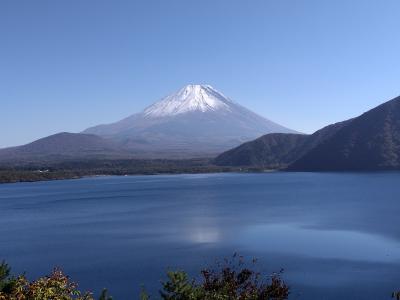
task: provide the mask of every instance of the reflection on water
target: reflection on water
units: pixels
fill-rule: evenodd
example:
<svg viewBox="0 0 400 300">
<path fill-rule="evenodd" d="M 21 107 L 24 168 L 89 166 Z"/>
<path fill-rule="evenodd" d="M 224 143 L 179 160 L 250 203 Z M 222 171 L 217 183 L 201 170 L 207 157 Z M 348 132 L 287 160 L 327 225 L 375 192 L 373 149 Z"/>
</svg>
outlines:
<svg viewBox="0 0 400 300">
<path fill-rule="evenodd" d="M 191 228 L 190 229 L 188 235 L 189 240 L 194 243 L 217 243 L 220 239 L 220 234 L 218 230 L 219 229 L 215 227 L 203 226 L 195 226 Z"/>
<path fill-rule="evenodd" d="M 398 197 L 400 193 L 400 173 L 376 173 L 364 174 L 273 173 L 269 174 L 223 174 L 156 176 L 105 177 L 79 180 L 0 185 L 0 259 L 5 258 L 17 272 L 25 271 L 32 277 L 45 274 L 55 266 L 61 266 L 85 289 L 100 290 L 104 287 L 109 287 L 116 299 L 135 299 L 142 282 L 149 290 L 156 291 L 165 268 L 183 268 L 193 274 L 208 264 L 237 252 L 247 256 L 259 258 L 260 267 L 265 273 L 285 269 L 285 277 L 292 289 L 291 299 L 360 299 L 365 300 L 390 299 L 390 291 L 400 288 L 400 203 Z"/>
<path fill-rule="evenodd" d="M 334 230 L 321 230 L 305 228 L 293 225 L 258 225 L 242 230 L 238 238 L 244 246 L 257 251 L 263 249 L 267 252 L 272 252 L 288 254 L 293 254 L 317 258 L 335 259 L 368 261 L 375 262 L 400 262 L 400 241 L 387 238 L 377 235 L 354 231 Z"/>
<path fill-rule="evenodd" d="M 186 242 L 198 244 L 207 243 L 217 243 L 221 241 L 222 237 L 221 229 L 219 228 L 215 218 L 211 217 L 203 216 L 194 216 L 188 219 L 182 223 L 182 230 L 183 236 L 183 240 Z M 211 205 L 208 210 L 211 216 L 212 209 Z M 204 207 L 198 212 L 203 211 L 204 215 Z"/>
</svg>

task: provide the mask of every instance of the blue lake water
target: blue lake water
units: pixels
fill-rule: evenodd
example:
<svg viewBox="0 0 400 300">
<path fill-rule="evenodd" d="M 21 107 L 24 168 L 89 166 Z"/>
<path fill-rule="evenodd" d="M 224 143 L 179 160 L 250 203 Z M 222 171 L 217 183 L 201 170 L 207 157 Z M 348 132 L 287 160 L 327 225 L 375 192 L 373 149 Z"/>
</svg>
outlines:
<svg viewBox="0 0 400 300">
<path fill-rule="evenodd" d="M 400 288 L 400 173 L 297 173 L 229 174 L 105 177 L 73 180 L 0 185 L 0 258 L 8 261 L 16 273 L 25 271 L 30 279 L 49 273 L 54 266 L 60 266 L 75 280 L 80 282 L 80 289 L 98 291 L 107 286 L 116 300 L 136 299 L 142 283 L 151 291 L 157 291 L 167 269 L 184 269 L 195 275 L 203 267 L 237 252 L 249 258 L 258 257 L 258 269 L 266 273 L 284 269 L 283 279 L 291 286 L 291 299 L 361 299 L 365 300 L 389 299 L 392 291 Z"/>
</svg>

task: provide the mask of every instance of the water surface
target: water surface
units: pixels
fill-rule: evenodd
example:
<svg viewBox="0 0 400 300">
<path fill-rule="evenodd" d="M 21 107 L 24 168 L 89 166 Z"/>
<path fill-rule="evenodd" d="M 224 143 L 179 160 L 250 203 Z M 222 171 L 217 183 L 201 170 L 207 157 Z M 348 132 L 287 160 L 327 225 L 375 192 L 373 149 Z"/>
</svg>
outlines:
<svg viewBox="0 0 400 300">
<path fill-rule="evenodd" d="M 155 292 L 167 268 L 182 268 L 194 274 L 203 267 L 236 252 L 259 259 L 259 269 L 267 273 L 284 269 L 284 278 L 291 287 L 291 299 L 390 299 L 390 292 L 400 288 L 400 173 L 298 173 L 228 174 L 104 177 L 73 180 L 0 185 L 0 258 L 6 259 L 16 272 L 26 271 L 31 278 L 48 273 L 55 266 L 60 266 L 85 289 L 99 290 L 107 286 L 116 299 L 136 299 L 141 284 Z"/>
</svg>

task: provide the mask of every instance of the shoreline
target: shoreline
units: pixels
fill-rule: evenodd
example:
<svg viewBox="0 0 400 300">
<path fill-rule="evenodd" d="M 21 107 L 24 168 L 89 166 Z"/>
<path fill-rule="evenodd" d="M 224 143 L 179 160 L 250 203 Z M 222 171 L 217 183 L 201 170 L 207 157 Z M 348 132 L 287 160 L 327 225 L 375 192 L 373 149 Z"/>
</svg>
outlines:
<svg viewBox="0 0 400 300">
<path fill-rule="evenodd" d="M 6 184 L 25 183 L 48 181 L 67 180 L 73 180 L 87 178 L 114 176 L 122 177 L 129 176 L 146 176 L 169 175 L 181 175 L 210 174 L 233 173 L 243 174 L 248 173 L 267 173 L 282 172 L 282 170 L 274 169 L 261 169 L 259 170 L 255 169 L 233 168 L 228 168 L 226 169 L 207 169 L 195 171 L 182 170 L 180 171 L 170 171 L 148 172 L 136 172 L 120 174 L 108 173 L 101 173 L 89 174 L 91 172 L 79 174 L 72 172 L 69 174 L 54 172 L 41 173 L 35 172 L 27 172 L 25 171 L 21 172 L 17 171 L 12 174 L 12 177 L 8 178 L 6 176 L 2 176 L 0 171 L 0 185 Z"/>
</svg>

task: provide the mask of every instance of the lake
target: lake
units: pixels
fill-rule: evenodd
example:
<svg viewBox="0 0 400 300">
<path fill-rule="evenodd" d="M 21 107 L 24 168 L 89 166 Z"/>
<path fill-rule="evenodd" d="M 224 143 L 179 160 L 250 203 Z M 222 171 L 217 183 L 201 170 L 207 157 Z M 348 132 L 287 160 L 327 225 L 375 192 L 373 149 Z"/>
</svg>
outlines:
<svg viewBox="0 0 400 300">
<path fill-rule="evenodd" d="M 184 269 L 194 276 L 202 268 L 237 252 L 249 259 L 258 257 L 258 269 L 268 274 L 284 268 L 283 278 L 291 287 L 291 299 L 390 299 L 391 292 L 400 287 L 400 173 L 389 172 L 385 173 L 287 173 L 176 175 L 102 177 L 73 180 L 0 185 L 0 260 L 5 259 L 13 268 L 14 272 L 26 271 L 29 278 L 47 274 L 57 265 L 80 284 L 80 289 L 98 292 L 104 287 L 108 287 L 115 300 L 136 299 L 142 283 L 151 292 L 157 291 L 167 269 Z"/>
</svg>

